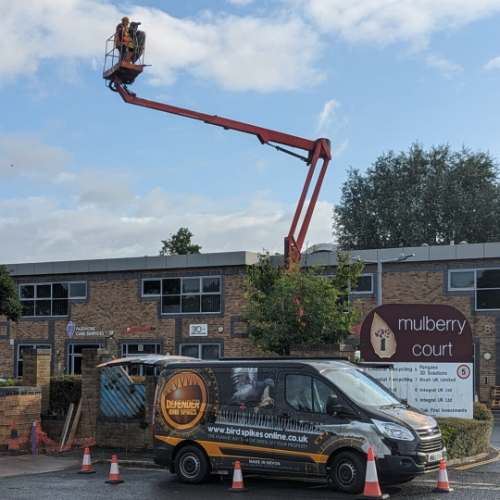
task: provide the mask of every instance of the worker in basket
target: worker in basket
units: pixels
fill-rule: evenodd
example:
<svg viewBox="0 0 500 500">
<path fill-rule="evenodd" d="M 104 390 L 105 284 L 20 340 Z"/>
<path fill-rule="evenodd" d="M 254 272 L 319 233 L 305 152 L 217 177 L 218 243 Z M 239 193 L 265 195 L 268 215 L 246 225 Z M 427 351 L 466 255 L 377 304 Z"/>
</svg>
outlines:
<svg viewBox="0 0 500 500">
<path fill-rule="evenodd" d="M 129 62 L 131 58 L 134 51 L 133 38 L 130 33 L 129 27 L 130 21 L 128 17 L 124 16 L 121 21 L 121 23 L 117 25 L 115 33 L 114 43 L 115 47 L 119 50 L 120 54 L 120 60 Z"/>
</svg>

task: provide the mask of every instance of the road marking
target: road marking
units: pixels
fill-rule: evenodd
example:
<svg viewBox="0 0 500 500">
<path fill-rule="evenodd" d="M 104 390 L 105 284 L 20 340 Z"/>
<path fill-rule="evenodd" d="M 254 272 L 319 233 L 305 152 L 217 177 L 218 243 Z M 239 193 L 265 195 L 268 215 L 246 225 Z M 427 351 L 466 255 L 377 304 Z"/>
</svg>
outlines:
<svg viewBox="0 0 500 500">
<path fill-rule="evenodd" d="M 497 452 L 497 456 L 491 459 L 486 460 L 472 464 L 453 468 L 453 470 L 464 470 L 496 462 L 500 460 L 500 448 L 492 446 L 491 448 L 492 448 Z"/>
</svg>

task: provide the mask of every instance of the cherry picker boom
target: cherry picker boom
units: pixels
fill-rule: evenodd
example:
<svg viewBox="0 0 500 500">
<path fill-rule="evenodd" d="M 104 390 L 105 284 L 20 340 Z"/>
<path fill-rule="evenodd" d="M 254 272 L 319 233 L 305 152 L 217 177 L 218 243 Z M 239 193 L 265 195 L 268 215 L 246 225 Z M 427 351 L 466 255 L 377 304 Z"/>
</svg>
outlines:
<svg viewBox="0 0 500 500">
<path fill-rule="evenodd" d="M 144 45 L 138 49 L 139 56 L 134 62 L 122 61 L 115 53 L 113 40 L 114 34 L 108 40 L 112 48 L 106 51 L 105 69 L 102 77 L 108 81 L 108 87 L 119 94 L 126 103 L 132 104 L 176 115 L 201 121 L 205 123 L 221 127 L 226 130 L 234 130 L 256 136 L 261 143 L 272 146 L 277 150 L 293 156 L 305 162 L 309 168 L 304 185 L 293 219 L 284 247 L 285 265 L 290 261 L 299 261 L 301 257 L 301 250 L 305 241 L 306 235 L 331 156 L 329 139 L 321 138 L 314 141 L 234 120 L 190 110 L 141 98 L 129 90 L 127 86 L 133 83 L 135 79 L 144 70 Z M 319 159 L 323 161 L 318 174 L 311 198 L 304 215 L 297 237 L 295 236 L 301 215 L 303 211 L 307 195 Z M 307 152 L 306 156 L 287 149 L 281 146 L 291 147 Z M 145 45 L 145 34 L 142 41 Z"/>
</svg>

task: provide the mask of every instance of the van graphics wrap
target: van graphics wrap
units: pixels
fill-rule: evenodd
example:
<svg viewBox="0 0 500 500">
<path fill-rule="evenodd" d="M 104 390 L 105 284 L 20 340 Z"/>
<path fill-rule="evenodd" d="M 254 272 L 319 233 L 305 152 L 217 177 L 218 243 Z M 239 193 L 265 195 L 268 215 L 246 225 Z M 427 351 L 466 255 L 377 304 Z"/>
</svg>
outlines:
<svg viewBox="0 0 500 500">
<path fill-rule="evenodd" d="M 179 370 L 173 373 L 165 382 L 161 390 L 161 395 L 159 402 L 161 409 L 158 419 L 171 430 L 172 435 L 195 435 L 198 428 L 207 416 L 208 400 L 217 407 L 218 395 L 217 381 L 210 369 L 188 371 L 184 370 Z"/>
</svg>

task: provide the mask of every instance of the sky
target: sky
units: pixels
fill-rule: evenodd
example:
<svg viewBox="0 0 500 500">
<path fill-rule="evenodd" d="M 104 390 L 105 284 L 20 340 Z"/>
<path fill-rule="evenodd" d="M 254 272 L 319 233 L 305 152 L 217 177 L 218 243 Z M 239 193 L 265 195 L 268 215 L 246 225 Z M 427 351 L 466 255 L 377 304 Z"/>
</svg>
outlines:
<svg viewBox="0 0 500 500">
<path fill-rule="evenodd" d="M 129 104 L 107 88 L 102 78 L 106 41 L 125 14 L 148 34 L 144 71 L 130 88 L 138 97 L 231 119 L 313 140 L 324 137 L 331 140 L 332 156 L 306 238 L 306 246 L 332 242 L 332 208 L 339 203 L 349 167 L 364 172 L 382 153 L 406 151 L 416 140 L 427 148 L 447 143 L 456 151 L 464 146 L 500 158 L 500 0 L 132 0 L 124 3 L 107 0 L 0 0 L 4 47 L 0 69 L 0 264 L 128 257 L 156 256 L 164 241 L 183 227 L 189 228 L 203 253 L 239 251 L 282 253 L 308 169 L 304 162 L 262 144 L 253 136 Z"/>
</svg>

